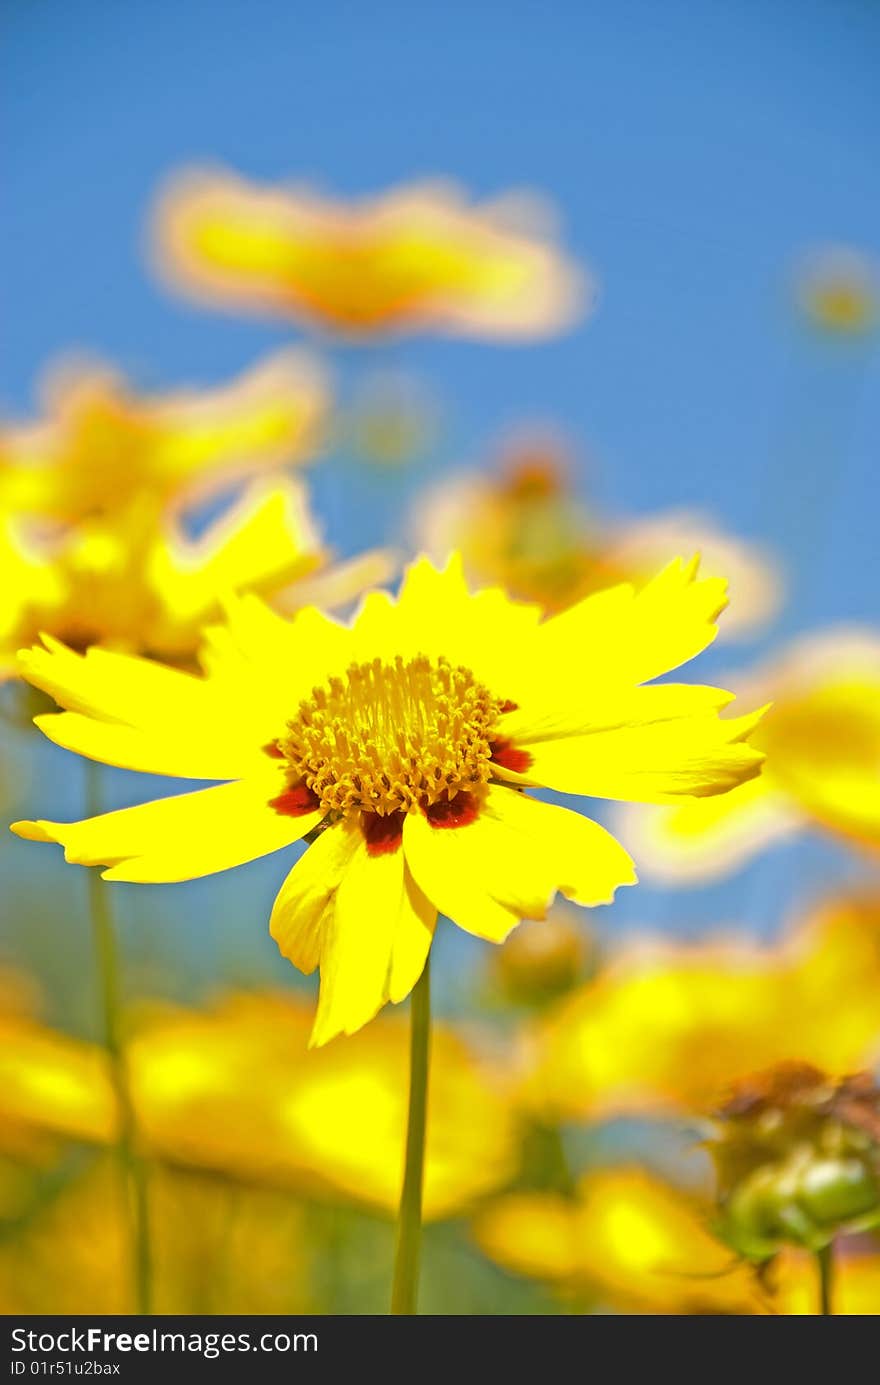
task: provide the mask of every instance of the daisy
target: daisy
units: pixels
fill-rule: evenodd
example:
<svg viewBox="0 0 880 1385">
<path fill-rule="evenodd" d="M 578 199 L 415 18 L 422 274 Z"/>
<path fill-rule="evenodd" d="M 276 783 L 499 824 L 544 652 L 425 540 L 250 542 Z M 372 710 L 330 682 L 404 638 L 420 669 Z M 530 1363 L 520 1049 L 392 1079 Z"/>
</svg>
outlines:
<svg viewBox="0 0 880 1385">
<path fill-rule="evenodd" d="M 227 782 L 77 823 L 19 822 L 12 829 L 24 837 L 63 844 L 68 861 L 106 866 L 105 879 L 146 882 L 189 880 L 236 866 L 308 837 L 312 844 L 287 877 L 275 902 L 269 927 L 282 952 L 306 974 L 321 968 L 321 990 L 312 1043 L 357 1030 L 385 1004 L 407 996 L 423 969 L 439 912 L 478 937 L 501 943 L 522 918 L 543 918 L 557 890 L 584 906 L 602 904 L 637 877 L 628 853 L 592 818 L 532 796 L 532 786 L 596 797 L 662 802 L 723 792 L 758 774 L 762 758 L 746 741 L 760 714 L 721 719 L 731 695 L 712 687 L 649 683 L 709 645 L 725 598 L 722 581 L 697 579 L 697 563 L 674 562 L 637 593 L 623 585 L 586 599 L 564 614 L 542 622 L 537 608 L 511 602 L 497 589 L 470 595 L 456 560 L 441 571 L 422 559 L 408 571 L 399 599 L 370 593 L 350 627 L 307 607 L 288 622 L 251 595 L 230 602 L 227 624 L 210 629 L 202 655 L 205 679 L 146 660 L 93 648 L 81 656 L 50 637 L 20 657 L 22 674 L 67 709 L 36 720 L 50 740 L 93 759 L 144 772 Z"/>
<path fill-rule="evenodd" d="M 203 627 L 220 614 L 220 596 L 228 592 L 257 591 L 278 609 L 290 612 L 317 599 L 326 607 L 339 607 L 390 575 L 394 561 L 384 552 L 372 551 L 337 565 L 316 530 L 305 489 L 292 479 L 276 483 L 256 482 L 195 540 L 187 535 L 174 515 L 158 512 L 144 498 L 111 518 L 94 518 L 52 534 L 36 535 L 20 522 L 0 523 L 0 682 L 18 675 L 17 649 L 48 632 L 77 649 L 95 645 L 131 653 L 147 653 L 183 667 L 193 666 Z"/>
<path fill-rule="evenodd" d="M 581 317 L 588 296 L 585 276 L 554 243 L 543 208 L 531 200 L 509 198 L 473 207 L 453 184 L 413 184 L 360 203 L 330 200 L 309 189 L 253 184 L 226 172 L 191 171 L 178 177 L 162 194 L 156 215 L 155 240 L 160 271 L 176 286 L 214 306 L 250 310 L 315 326 L 334 335 L 367 339 L 377 335 L 422 330 L 474 337 L 533 338 L 554 334 Z"/>
<path fill-rule="evenodd" d="M 636 850 L 645 875 L 680 883 L 699 882 L 725 875 L 772 845 L 817 828 L 870 855 L 880 847 L 880 639 L 875 629 L 839 627 L 800 638 L 769 665 L 735 681 L 739 694 L 748 705 L 772 700 L 772 707 L 753 740 L 766 758 L 762 775 L 724 798 L 645 808 L 629 805 L 618 813 L 621 837 Z"/>
<path fill-rule="evenodd" d="M 310 460 L 319 449 L 330 415 L 329 387 L 322 368 L 306 354 L 283 349 L 224 386 L 139 397 L 119 373 L 104 365 L 70 365 L 50 371 L 42 389 L 43 417 L 30 423 L 5 423 L 0 430 L 0 502 L 8 512 L 70 522 L 116 516 L 134 504 L 202 499 L 258 472 Z"/>
<path fill-rule="evenodd" d="M 725 599 L 723 581 L 697 581 L 697 562 L 673 562 L 637 593 L 626 584 L 591 597 L 543 623 L 540 608 L 513 603 L 499 589 L 470 594 L 457 558 L 441 571 L 422 559 L 409 570 L 397 601 L 378 591 L 367 596 L 350 627 L 309 606 L 288 622 L 253 595 L 230 602 L 227 623 L 210 631 L 201 657 L 206 677 L 95 647 L 81 656 L 53 639 L 22 655 L 22 673 L 67 710 L 36 719 L 52 741 L 93 759 L 150 773 L 223 781 L 212 787 L 67 824 L 43 820 L 14 824 L 19 836 L 62 843 L 68 861 L 105 866 L 104 879 L 149 882 L 187 880 L 230 868 L 307 838 L 311 844 L 280 887 L 269 926 L 283 954 L 306 974 L 320 967 L 321 986 L 311 1045 L 361 1029 L 388 1001 L 399 1002 L 412 991 L 409 1115 L 391 1312 L 415 1313 L 425 1145 L 430 1028 L 429 952 L 439 913 L 478 937 L 500 944 L 522 918 L 543 919 L 558 890 L 580 905 L 600 905 L 637 877 L 628 853 L 593 819 L 529 794 L 532 786 L 597 797 L 665 801 L 724 792 L 759 772 L 762 756 L 745 743 L 760 714 L 721 720 L 731 696 L 715 688 L 650 682 L 708 646 Z"/>
</svg>

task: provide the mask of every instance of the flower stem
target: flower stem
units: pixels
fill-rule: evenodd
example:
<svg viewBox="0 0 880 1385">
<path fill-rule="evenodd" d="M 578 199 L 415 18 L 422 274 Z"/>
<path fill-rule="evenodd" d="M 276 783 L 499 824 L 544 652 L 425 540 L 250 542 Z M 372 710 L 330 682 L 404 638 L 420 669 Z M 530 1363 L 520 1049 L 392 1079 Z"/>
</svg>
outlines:
<svg viewBox="0 0 880 1385">
<path fill-rule="evenodd" d="M 416 1315 L 421 1241 L 423 1185 L 430 1043 L 430 952 L 423 971 L 412 993 L 411 1001 L 410 1072 L 409 1100 L 404 1179 L 399 1212 L 397 1241 L 391 1303 L 391 1315 Z"/>
<path fill-rule="evenodd" d="M 819 1281 L 819 1315 L 833 1315 L 832 1301 L 833 1283 L 833 1243 L 830 1243 L 816 1252 Z"/>
<path fill-rule="evenodd" d="M 131 1260 L 135 1310 L 140 1315 L 151 1315 L 151 1252 L 146 1168 L 138 1149 L 136 1119 L 124 1046 L 122 989 L 117 938 L 107 886 L 103 883 L 96 868 L 89 871 L 89 896 L 92 931 L 99 988 L 102 1031 L 118 1113 L 117 1150 L 122 1176 Z M 86 764 L 86 795 L 88 816 L 101 812 L 100 767 L 91 761 Z"/>
</svg>

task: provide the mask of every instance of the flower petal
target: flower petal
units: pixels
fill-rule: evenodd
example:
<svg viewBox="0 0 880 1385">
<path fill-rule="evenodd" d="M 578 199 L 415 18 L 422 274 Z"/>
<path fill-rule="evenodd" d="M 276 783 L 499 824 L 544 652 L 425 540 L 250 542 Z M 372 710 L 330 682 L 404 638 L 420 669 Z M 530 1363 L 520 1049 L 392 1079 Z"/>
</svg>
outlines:
<svg viewBox="0 0 880 1385">
<path fill-rule="evenodd" d="M 534 742 L 527 747 L 531 762 L 524 772 L 516 772 L 499 764 L 497 775 L 510 782 L 545 786 L 560 792 L 616 800 L 658 803 L 673 801 L 685 794 L 699 797 L 723 793 L 758 775 L 765 756 L 744 742 L 766 710 L 737 718 L 693 717 L 652 724 L 634 725 L 588 735 Z"/>
<path fill-rule="evenodd" d="M 677 558 L 637 592 L 628 583 L 595 593 L 541 626 L 540 655 L 542 678 L 555 677 L 561 687 L 572 678 L 586 685 L 599 674 L 605 686 L 641 684 L 682 665 L 706 648 L 717 637 L 716 619 L 727 603 L 726 584 L 721 578 L 697 579 L 698 558 L 686 562 Z"/>
<path fill-rule="evenodd" d="M 635 881 L 632 862 L 622 847 L 597 824 L 569 810 L 553 807 L 500 786 L 490 786 L 476 819 L 460 827 L 435 826 L 422 814 L 409 814 L 404 825 L 404 848 L 416 879 L 437 908 L 465 930 L 492 941 L 501 942 L 521 918 L 543 919 L 557 889 L 584 905 L 609 902 L 617 886 Z"/>
<path fill-rule="evenodd" d="M 190 880 L 228 869 L 277 850 L 302 838 L 322 820 L 320 810 L 295 817 L 278 814 L 267 801 L 278 781 L 265 776 L 260 780 L 235 782 L 159 800 L 69 824 L 44 821 L 14 823 L 11 830 L 28 839 L 61 843 L 69 862 L 110 867 L 102 873 L 105 879 L 145 883 Z"/>
<path fill-rule="evenodd" d="M 260 764 L 261 726 L 251 726 L 246 711 L 207 681 L 153 661 L 92 647 L 84 654 L 78 654 L 50 636 L 43 636 L 43 644 L 19 654 L 19 665 L 25 677 L 70 711 L 64 714 L 48 714 L 37 719 L 42 732 L 57 743 L 98 760 L 128 768 L 186 778 L 235 779 L 253 771 Z"/>
<path fill-rule="evenodd" d="M 323 831 L 294 865 L 281 887 L 273 906 L 269 927 L 281 953 L 306 975 L 311 974 L 320 963 L 324 928 L 329 918 L 332 902 L 341 880 L 361 840 L 360 832 L 350 824 L 342 823 Z"/>
<path fill-rule="evenodd" d="M 545 866 L 557 889 L 568 898 L 584 907 L 611 903 L 617 888 L 638 882 L 633 861 L 622 845 L 597 822 L 575 811 L 540 801 L 527 795 L 496 788 L 490 791 L 493 810 L 511 833 L 520 836 L 519 850 L 532 852 Z"/>
<path fill-rule="evenodd" d="M 732 693 L 710 686 L 668 683 L 607 691 L 603 694 L 595 692 L 590 686 L 570 689 L 565 700 L 555 690 L 547 690 L 536 707 L 517 707 L 505 715 L 502 722 L 503 736 L 520 746 L 566 737 L 590 735 L 605 731 L 617 731 L 704 716 L 721 710 L 735 700 Z"/>
<path fill-rule="evenodd" d="M 422 653 L 453 658 L 453 662 L 465 664 L 499 697 L 518 699 L 526 681 L 524 670 L 530 667 L 530 652 L 537 638 L 541 612 L 539 606 L 513 602 L 501 589 L 493 588 L 471 593 L 464 577 L 460 555 L 453 555 L 441 570 L 424 557 L 409 566 L 402 584 L 396 614 L 395 638 L 405 642 L 404 655 Z"/>
<path fill-rule="evenodd" d="M 352 856 L 339 884 L 321 944 L 321 980 L 319 1006 L 309 1045 L 318 1047 L 341 1033 L 351 1034 L 368 1022 L 389 999 L 400 1000 L 411 990 L 422 971 L 436 920 L 436 910 L 412 879 L 402 850 L 371 856 L 362 838 Z"/>
<path fill-rule="evenodd" d="M 665 806 L 627 805 L 618 812 L 617 830 L 633 851 L 646 878 L 680 882 L 699 882 L 723 876 L 741 866 L 756 853 L 802 829 L 805 821 L 792 802 L 778 788 L 767 771 L 722 795 L 689 799 Z"/>
</svg>

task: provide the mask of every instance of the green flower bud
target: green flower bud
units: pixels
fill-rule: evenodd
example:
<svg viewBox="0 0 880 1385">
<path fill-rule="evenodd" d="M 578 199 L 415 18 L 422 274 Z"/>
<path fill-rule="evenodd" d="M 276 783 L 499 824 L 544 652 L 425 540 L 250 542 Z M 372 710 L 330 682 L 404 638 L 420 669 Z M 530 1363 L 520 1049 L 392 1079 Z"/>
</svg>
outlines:
<svg viewBox="0 0 880 1385">
<path fill-rule="evenodd" d="M 717 1116 L 717 1134 L 710 1146 L 717 1168 L 721 1235 L 740 1253 L 756 1260 L 768 1259 L 788 1243 L 816 1251 L 829 1244 L 838 1233 L 866 1230 L 880 1223 L 880 1090 L 866 1073 L 835 1082 L 807 1065 L 783 1065 L 750 1081 L 739 1090 Z"/>
</svg>

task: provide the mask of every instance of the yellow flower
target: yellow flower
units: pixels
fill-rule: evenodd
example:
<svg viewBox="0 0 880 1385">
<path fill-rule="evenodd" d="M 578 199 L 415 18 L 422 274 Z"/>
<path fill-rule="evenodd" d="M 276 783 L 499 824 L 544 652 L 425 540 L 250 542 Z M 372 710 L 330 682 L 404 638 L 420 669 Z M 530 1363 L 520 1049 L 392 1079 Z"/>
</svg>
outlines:
<svg viewBox="0 0 880 1385">
<path fill-rule="evenodd" d="M 333 568 L 313 526 L 304 490 L 294 481 L 270 485 L 255 482 L 241 500 L 194 541 L 185 536 L 175 519 L 163 516 L 144 500 L 112 518 L 94 519 L 39 539 L 10 521 L 0 534 L 0 681 L 17 673 L 16 651 L 46 632 L 79 649 L 94 644 L 126 652 L 154 654 L 174 663 L 193 664 L 204 624 L 220 615 L 220 600 L 226 593 L 259 591 L 280 610 L 292 611 L 317 599 L 330 606 L 347 602 L 373 582 L 385 579 L 392 571 L 389 556 L 377 551 Z"/>
<path fill-rule="evenodd" d="M 800 307 L 815 327 L 834 335 L 847 336 L 861 336 L 875 328 L 880 310 L 880 278 L 876 264 L 861 251 L 848 247 L 830 247 L 813 255 L 802 268 L 797 286 L 797 295 Z"/>
<path fill-rule="evenodd" d="M 309 1311 L 307 1227 L 303 1209 L 291 1201 L 289 1194 L 265 1189 L 241 1189 L 181 1172 L 153 1168 L 150 1177 L 150 1204 L 155 1268 L 156 1312 L 172 1314 L 277 1314 Z M 103 1162 L 85 1175 L 60 1187 L 52 1197 L 32 1195 L 14 1209 L 0 1246 L 0 1312 L 7 1314 L 123 1314 L 132 1312 L 129 1253 L 115 1172 Z"/>
<path fill-rule="evenodd" d="M 599 978 L 567 996 L 531 1035 L 531 1069 L 526 1080 L 526 1100 L 554 1118 L 577 1117 L 607 1118 L 628 1114 L 664 1115 L 703 1112 L 716 1106 L 733 1084 L 755 1071 L 788 1060 L 806 1061 L 833 1072 L 848 1072 L 869 1064 L 880 1052 L 880 900 L 868 897 L 835 902 L 821 909 L 776 946 L 766 948 L 738 940 L 681 944 L 633 942 L 626 945 Z"/>
<path fill-rule="evenodd" d="M 173 182 L 159 202 L 155 235 L 160 268 L 175 285 L 213 305 L 267 313 L 355 337 L 411 330 L 428 330 L 466 336 L 528 338 L 552 334 L 576 320 L 584 308 L 585 279 L 543 230 L 514 225 L 507 206 L 470 207 L 455 187 L 442 184 L 412 185 L 362 203 L 334 202 L 307 190 L 251 184 L 229 173 L 191 172 Z"/>
<path fill-rule="evenodd" d="M 281 351 L 225 387 L 138 399 L 119 375 L 103 367 L 68 369 L 49 377 L 45 391 L 45 420 L 29 425 L 7 426 L 0 432 L 0 501 L 7 512 L 34 514 L 68 522 L 117 513 L 144 499 L 160 502 L 201 497 L 255 472 L 309 459 L 319 447 L 329 414 L 329 392 L 323 373 L 311 359 L 297 352 Z"/>
<path fill-rule="evenodd" d="M 398 1018 L 382 1018 L 345 1046 L 307 1052 L 311 1007 L 305 1000 L 271 995 L 235 995 L 205 1012 L 162 1010 L 141 1017 L 129 1047 L 129 1061 L 141 1136 L 152 1160 L 223 1175 L 261 1186 L 293 1189 L 305 1195 L 356 1202 L 387 1213 L 396 1211 L 402 1174 L 400 1153 L 406 1125 L 408 1035 Z M 501 1184 L 511 1175 L 518 1151 L 517 1128 L 508 1083 L 476 1047 L 442 1024 L 433 1033 L 425 1193 L 427 1218 L 452 1216 Z M 0 1112 L 4 1128 L 106 1144 L 113 1138 L 116 1106 L 101 1050 L 17 1015 L 0 1018 Z"/>
<path fill-rule="evenodd" d="M 542 1280 L 575 1297 L 597 1298 L 604 1305 L 643 1314 L 748 1314 L 766 1311 L 766 1301 L 751 1270 L 736 1265 L 729 1249 L 721 1244 L 710 1229 L 708 1213 L 695 1201 L 636 1168 L 618 1168 L 588 1174 L 581 1179 L 573 1200 L 542 1192 L 523 1192 L 503 1197 L 482 1211 L 475 1224 L 476 1241 L 488 1256 L 511 1271 Z"/>
<path fill-rule="evenodd" d="M 767 759 L 761 778 L 739 787 L 726 798 L 681 804 L 671 808 L 624 811 L 619 826 L 625 841 L 635 849 L 646 874 L 675 881 L 708 879 L 735 868 L 769 844 L 816 825 L 858 846 L 876 850 L 880 844 L 880 640 L 872 631 L 830 631 L 798 642 L 782 661 L 738 687 L 745 701 L 772 701 L 772 707 L 753 739 Z"/>
<path fill-rule="evenodd" d="M 561 611 L 587 595 L 620 580 L 642 584 L 679 553 L 700 551 L 702 572 L 727 577 L 732 601 L 724 622 L 724 637 L 748 635 L 774 615 L 780 600 L 781 578 L 765 554 L 721 532 L 707 517 L 686 512 L 668 512 L 644 520 L 614 521 L 594 513 L 580 501 L 571 483 L 567 452 L 557 439 L 537 437 L 516 442 L 505 451 L 495 475 L 465 474 L 430 488 L 421 499 L 416 516 L 417 538 L 434 555 L 460 550 L 468 572 L 475 580 L 500 584 L 515 598 L 536 602 L 549 612 Z"/>
<path fill-rule="evenodd" d="M 439 912 L 478 937 L 501 943 L 522 918 L 543 918 L 557 890 L 583 906 L 604 903 L 636 877 L 629 856 L 598 823 L 522 791 L 538 785 L 564 793 L 658 801 L 722 792 L 759 772 L 761 757 L 745 743 L 757 717 L 720 719 L 731 696 L 708 686 L 644 685 L 708 646 L 725 599 L 722 581 L 697 581 L 696 563 L 674 562 L 637 594 L 626 586 L 610 589 L 541 624 L 539 609 L 512 603 L 497 589 L 470 594 L 456 560 L 440 572 L 424 559 L 410 568 L 397 601 L 378 591 L 367 596 L 352 626 L 342 626 L 309 607 L 287 623 L 253 596 L 230 602 L 228 623 L 208 633 L 203 681 L 161 665 L 93 648 L 82 657 L 52 639 L 21 656 L 23 674 L 69 710 L 37 719 L 50 740 L 98 760 L 151 773 L 230 782 L 77 823 L 21 822 L 13 828 L 20 836 L 63 843 L 68 861 L 106 865 L 105 879 L 150 882 L 190 879 L 214 873 L 309 838 L 312 844 L 284 881 L 269 926 L 283 954 L 305 973 L 321 968 L 321 992 L 312 1043 L 361 1028 L 385 1003 L 406 997 L 423 970 Z"/>
<path fill-rule="evenodd" d="M 575 1201 L 545 1193 L 516 1193 L 499 1198 L 478 1215 L 474 1229 L 477 1242 L 488 1256 L 512 1272 L 543 1281 L 567 1296 L 594 1298 L 621 1311 L 661 1314 L 815 1315 L 818 1306 L 815 1257 L 785 1249 L 762 1280 L 734 1259 L 711 1233 L 712 1212 L 706 1200 L 690 1197 L 637 1168 L 623 1168 L 588 1174 L 580 1182 Z M 880 1249 L 842 1239 L 835 1257 L 834 1312 L 841 1315 L 875 1315 L 880 1307 Z"/>
</svg>

